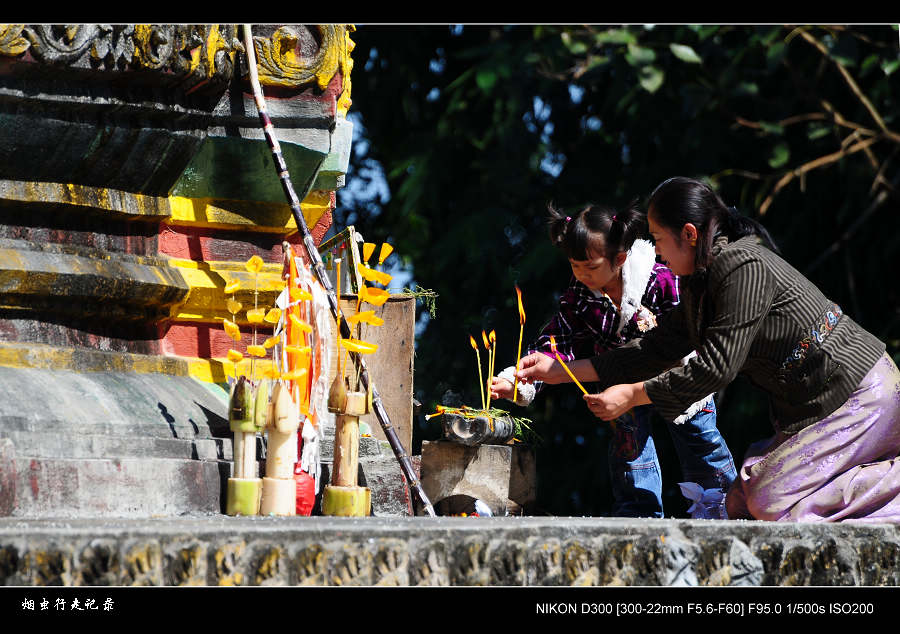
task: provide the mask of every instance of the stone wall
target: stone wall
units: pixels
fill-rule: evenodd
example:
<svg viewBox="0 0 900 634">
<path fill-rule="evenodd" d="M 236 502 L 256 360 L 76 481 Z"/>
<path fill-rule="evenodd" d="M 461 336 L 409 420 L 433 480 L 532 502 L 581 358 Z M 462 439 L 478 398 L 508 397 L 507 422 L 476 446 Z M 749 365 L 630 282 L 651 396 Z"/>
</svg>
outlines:
<svg viewBox="0 0 900 634">
<path fill-rule="evenodd" d="M 0 585 L 89 585 L 397 586 L 900 586 L 900 533 L 894 525 L 822 525 L 734 521 L 567 518 L 250 518 L 210 517 L 204 518 L 170 518 L 163 522 L 135 520 L 86 521 L 0 520 Z"/>
</svg>

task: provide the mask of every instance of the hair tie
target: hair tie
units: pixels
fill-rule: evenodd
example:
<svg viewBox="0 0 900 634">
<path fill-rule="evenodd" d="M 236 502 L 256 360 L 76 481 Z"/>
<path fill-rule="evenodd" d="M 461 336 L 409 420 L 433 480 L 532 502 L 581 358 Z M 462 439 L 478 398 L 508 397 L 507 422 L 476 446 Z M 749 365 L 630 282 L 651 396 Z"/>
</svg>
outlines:
<svg viewBox="0 0 900 634">
<path fill-rule="evenodd" d="M 571 221 L 571 217 L 570 216 L 566 216 L 565 220 L 567 223 Z"/>
<path fill-rule="evenodd" d="M 613 222 L 617 220 L 617 215 L 613 215 L 612 220 Z"/>
</svg>

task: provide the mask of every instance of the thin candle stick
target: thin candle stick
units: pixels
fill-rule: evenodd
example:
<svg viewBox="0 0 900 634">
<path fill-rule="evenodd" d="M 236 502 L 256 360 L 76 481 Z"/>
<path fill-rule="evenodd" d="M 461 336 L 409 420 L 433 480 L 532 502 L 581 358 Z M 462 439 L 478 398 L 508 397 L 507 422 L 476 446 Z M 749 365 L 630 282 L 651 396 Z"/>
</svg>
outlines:
<svg viewBox="0 0 900 634">
<path fill-rule="evenodd" d="M 490 346 L 486 332 L 482 329 L 482 340 L 488 356 L 487 366 L 488 374 L 488 381 L 481 381 L 485 385 L 486 393 L 485 402 L 483 405 L 483 409 L 487 410 L 489 407 L 491 398 L 490 393 L 490 383 L 492 375 Z"/>
<path fill-rule="evenodd" d="M 487 384 L 487 408 L 490 409 L 491 397 L 490 387 L 494 375 L 496 355 L 496 335 L 494 330 L 492 330 L 488 337 L 488 341 L 492 343 L 491 347 L 489 350 L 489 376 Z"/>
<path fill-rule="evenodd" d="M 586 396 L 588 393 L 587 391 L 570 370 L 557 352 L 555 338 L 551 334 L 550 340 L 551 346 L 551 350 L 555 356 L 558 361 L 569 376 L 583 392 Z"/>
<path fill-rule="evenodd" d="M 514 382 L 514 391 L 513 402 L 517 401 L 517 394 L 518 374 L 520 367 L 521 350 L 523 331 L 525 320 L 525 314 L 522 301 L 521 291 L 516 284 L 515 288 L 517 295 L 518 307 L 520 319 L 520 329 L 517 352 L 516 371 L 516 376 Z"/>
<path fill-rule="evenodd" d="M 474 338 L 470 334 L 470 343 L 475 351 L 478 365 L 479 379 L 479 384 L 481 396 L 481 403 L 482 409 L 485 409 L 485 404 L 484 385 L 480 362 L 480 354 L 478 348 Z"/>
</svg>

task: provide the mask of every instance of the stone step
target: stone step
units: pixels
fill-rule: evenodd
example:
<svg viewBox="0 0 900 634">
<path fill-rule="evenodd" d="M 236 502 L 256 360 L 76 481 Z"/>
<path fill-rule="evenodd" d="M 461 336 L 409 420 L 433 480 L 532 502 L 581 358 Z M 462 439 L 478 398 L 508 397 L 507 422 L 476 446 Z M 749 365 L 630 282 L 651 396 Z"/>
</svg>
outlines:
<svg viewBox="0 0 900 634">
<path fill-rule="evenodd" d="M 223 514 L 228 480 L 233 472 L 233 462 L 226 460 L 210 460 L 134 457 L 108 458 L 62 458 L 21 456 L 10 451 L 8 439 L 0 439 L 8 450 L 0 458 L 0 485 L 14 489 L 14 493 L 0 509 L 0 515 L 25 518 L 170 517 L 195 513 Z M 393 458 L 380 457 L 360 460 L 359 484 L 372 489 L 372 515 L 378 517 L 409 516 L 413 511 L 409 492 L 399 468 Z M 323 488 L 330 480 L 331 462 L 322 461 L 321 481 Z M 259 477 L 265 475 L 265 461 L 257 461 Z"/>
<path fill-rule="evenodd" d="M 73 425 L 72 421 L 56 419 L 37 420 L 19 416 L 0 416 L 0 432 L 61 433 L 82 433 L 86 435 L 126 435 L 135 437 L 181 439 L 210 439 L 231 438 L 232 434 L 227 423 L 213 427 L 206 425 L 201 426 L 181 423 L 139 423 L 132 421 L 103 421 L 89 420 Z"/>
<path fill-rule="evenodd" d="M 15 490 L 15 503 L 9 514 L 13 517 L 43 518 L 136 517 L 175 516 L 198 512 L 219 513 L 223 511 L 225 484 L 231 472 L 231 463 L 227 461 L 128 457 L 111 459 L 31 458 L 16 456 L 14 463 L 7 461 L 3 467 L 7 482 L 13 481 Z"/>
<path fill-rule="evenodd" d="M 227 427 L 220 437 L 201 435 L 170 436 L 164 433 L 166 428 L 150 425 L 142 426 L 153 434 L 142 435 L 131 425 L 87 424 L 76 429 L 66 423 L 45 425 L 23 420 L 10 422 L 3 420 L 0 424 L 0 438 L 5 437 L 12 439 L 18 455 L 38 457 L 83 458 L 115 456 L 158 457 L 232 460 L 233 456 L 233 434 Z M 376 458 L 385 454 L 392 456 L 392 452 L 374 437 L 360 437 L 359 459 Z M 330 461 L 334 454 L 334 435 L 326 429 L 320 445 L 321 460 Z M 258 455 L 261 459 L 265 456 L 264 433 L 257 435 Z"/>
<path fill-rule="evenodd" d="M 96 434 L 55 433 L 48 432 L 12 431 L 0 429 L 0 437 L 9 438 L 14 444 L 17 456 L 48 458 L 90 458 L 123 457 L 169 458 L 212 460 L 232 460 L 232 439 L 205 438 L 186 439 Z"/>
</svg>

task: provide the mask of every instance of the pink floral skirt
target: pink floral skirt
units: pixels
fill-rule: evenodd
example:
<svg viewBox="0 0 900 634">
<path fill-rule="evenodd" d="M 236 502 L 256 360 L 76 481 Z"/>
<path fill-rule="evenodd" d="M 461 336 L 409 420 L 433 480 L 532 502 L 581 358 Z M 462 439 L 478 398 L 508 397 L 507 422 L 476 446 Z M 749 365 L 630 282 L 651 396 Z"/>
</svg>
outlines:
<svg viewBox="0 0 900 634">
<path fill-rule="evenodd" d="M 738 477 L 728 495 L 726 506 L 730 518 L 749 518 L 774 521 L 823 522 L 900 522 L 900 370 L 886 353 L 874 366 L 846 402 L 831 415 L 791 436 L 780 434 L 750 446 Z"/>
</svg>

